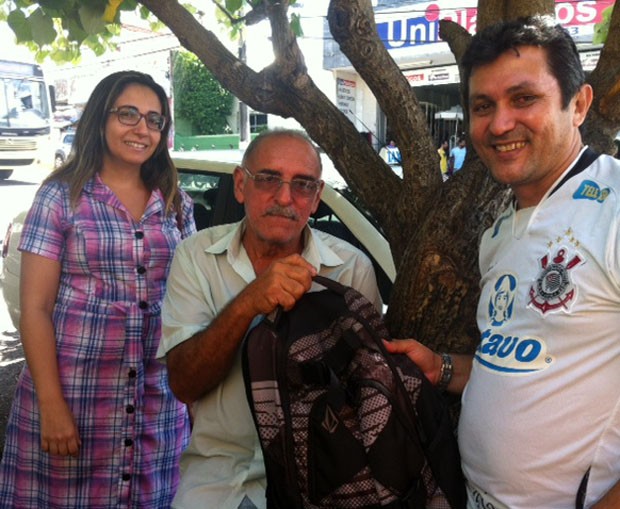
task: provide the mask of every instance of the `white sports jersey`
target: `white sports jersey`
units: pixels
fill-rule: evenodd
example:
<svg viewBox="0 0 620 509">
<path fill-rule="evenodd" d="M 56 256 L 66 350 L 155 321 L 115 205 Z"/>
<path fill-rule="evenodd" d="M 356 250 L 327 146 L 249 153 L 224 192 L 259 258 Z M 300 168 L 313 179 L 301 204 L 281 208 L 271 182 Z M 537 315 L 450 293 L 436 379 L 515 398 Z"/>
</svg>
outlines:
<svg viewBox="0 0 620 509">
<path fill-rule="evenodd" d="M 470 380 L 463 394 L 459 436 L 464 472 L 471 483 L 511 509 L 564 509 L 574 507 L 579 485 L 590 468 L 585 504 L 587 508 L 607 492 L 620 478 L 620 161 L 607 156 L 597 156 L 586 149 L 536 207 L 517 211 L 511 206 L 484 235 L 480 249 L 481 293 L 477 316 L 482 339 L 475 356 Z M 478 500 L 485 494 L 475 493 Z"/>
</svg>

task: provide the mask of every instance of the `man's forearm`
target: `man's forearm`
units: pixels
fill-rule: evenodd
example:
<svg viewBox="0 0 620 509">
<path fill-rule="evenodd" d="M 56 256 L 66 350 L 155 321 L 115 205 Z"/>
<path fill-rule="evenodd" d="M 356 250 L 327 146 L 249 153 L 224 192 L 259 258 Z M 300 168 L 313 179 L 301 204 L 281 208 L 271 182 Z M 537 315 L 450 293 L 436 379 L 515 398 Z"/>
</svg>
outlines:
<svg viewBox="0 0 620 509">
<path fill-rule="evenodd" d="M 228 304 L 205 330 L 201 331 L 168 352 L 166 358 L 169 375 L 169 383 L 173 392 L 178 399 L 188 404 L 192 403 L 217 386 L 226 376 L 232 367 L 238 348 L 255 315 L 245 307 L 241 295 Z"/>
</svg>

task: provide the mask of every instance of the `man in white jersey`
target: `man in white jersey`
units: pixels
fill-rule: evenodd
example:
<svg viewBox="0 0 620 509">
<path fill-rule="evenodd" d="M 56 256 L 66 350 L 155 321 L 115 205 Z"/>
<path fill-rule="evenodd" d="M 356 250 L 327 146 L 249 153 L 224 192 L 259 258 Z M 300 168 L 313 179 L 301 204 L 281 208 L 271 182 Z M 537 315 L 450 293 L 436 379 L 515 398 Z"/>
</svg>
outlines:
<svg viewBox="0 0 620 509">
<path fill-rule="evenodd" d="M 308 227 L 308 218 L 318 208 L 322 189 L 320 153 L 308 138 L 295 130 L 266 131 L 249 144 L 241 164 L 233 174 L 235 197 L 244 205 L 245 217 L 241 222 L 201 230 L 177 247 L 169 276 L 162 314 L 163 335 L 158 356 L 166 358 L 171 388 L 180 400 L 192 405 L 194 420 L 190 443 L 180 460 L 181 482 L 171 507 L 187 509 L 265 509 L 266 474 L 259 440 L 246 397 L 241 366 L 240 345 L 248 329 L 263 315 L 269 314 L 279 305 L 288 310 L 312 285 L 312 276 L 318 273 L 357 289 L 381 310 L 382 304 L 371 262 L 361 251 L 341 239 Z"/>
<path fill-rule="evenodd" d="M 476 317 L 482 338 L 474 356 L 439 355 L 413 340 L 398 341 L 388 346 L 393 353 L 408 353 L 436 384 L 454 393 L 463 392 L 458 434 L 464 472 L 468 482 L 468 508 L 523 509 L 620 508 L 620 162 L 609 156 L 598 155 L 583 145 L 579 131 L 592 101 L 592 89 L 585 81 L 578 54 L 569 33 L 541 18 L 530 18 L 493 26 L 475 35 L 463 59 L 464 89 L 470 120 L 469 131 L 473 146 L 496 180 L 510 186 L 516 199 L 484 235 L 480 247 L 481 294 Z"/>
</svg>

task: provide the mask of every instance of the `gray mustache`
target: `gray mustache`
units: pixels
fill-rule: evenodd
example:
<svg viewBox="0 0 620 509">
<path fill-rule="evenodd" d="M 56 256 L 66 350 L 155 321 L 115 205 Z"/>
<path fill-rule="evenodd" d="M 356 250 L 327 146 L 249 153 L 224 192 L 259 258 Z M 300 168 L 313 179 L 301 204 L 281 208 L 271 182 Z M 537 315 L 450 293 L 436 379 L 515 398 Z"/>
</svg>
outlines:
<svg viewBox="0 0 620 509">
<path fill-rule="evenodd" d="M 297 220 L 299 219 L 298 215 L 294 211 L 287 207 L 283 207 L 276 205 L 266 211 L 265 215 L 270 216 L 281 216 L 293 220 Z"/>
</svg>

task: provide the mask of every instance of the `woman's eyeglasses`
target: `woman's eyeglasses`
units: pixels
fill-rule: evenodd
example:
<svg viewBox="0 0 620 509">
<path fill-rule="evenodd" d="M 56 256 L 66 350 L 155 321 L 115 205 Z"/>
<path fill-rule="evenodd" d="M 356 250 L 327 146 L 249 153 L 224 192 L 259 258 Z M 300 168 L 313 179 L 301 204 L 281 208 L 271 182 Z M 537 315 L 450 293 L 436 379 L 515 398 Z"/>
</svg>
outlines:
<svg viewBox="0 0 620 509">
<path fill-rule="evenodd" d="M 260 191 L 275 194 L 284 183 L 290 185 L 291 194 L 299 198 L 310 198 L 314 196 L 319 188 L 322 181 L 318 180 L 302 178 L 294 178 L 289 181 L 283 180 L 280 176 L 273 174 L 260 172 L 253 174 L 245 167 L 241 166 L 248 177 L 252 179 L 256 188 Z"/>
<path fill-rule="evenodd" d="M 109 109 L 109 113 L 115 113 L 120 123 L 129 126 L 136 126 L 143 117 L 145 119 L 147 128 L 156 131 L 161 131 L 165 128 L 166 120 L 164 116 L 156 112 L 149 112 L 145 114 L 141 114 L 135 107 L 129 106 L 122 106 L 120 107 Z"/>
</svg>

